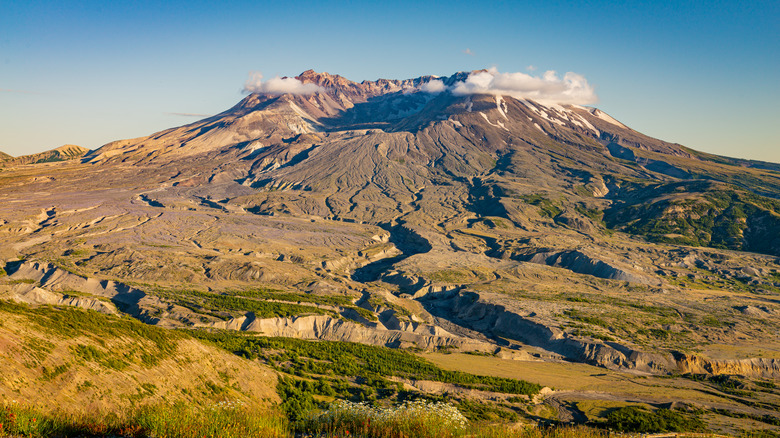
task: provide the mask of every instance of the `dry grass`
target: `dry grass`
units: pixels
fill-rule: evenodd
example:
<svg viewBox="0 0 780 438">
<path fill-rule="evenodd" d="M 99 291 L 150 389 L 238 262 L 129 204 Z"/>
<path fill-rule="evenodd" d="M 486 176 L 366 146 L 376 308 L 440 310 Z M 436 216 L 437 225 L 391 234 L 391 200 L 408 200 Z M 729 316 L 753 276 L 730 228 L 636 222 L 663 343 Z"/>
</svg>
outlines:
<svg viewBox="0 0 780 438">
<path fill-rule="evenodd" d="M 627 397 L 661 401 L 688 400 L 707 402 L 730 403 L 725 399 L 702 392 L 704 388 L 701 384 L 686 379 L 678 378 L 648 377 L 609 370 L 581 363 L 560 363 L 510 360 L 493 357 L 462 354 L 420 353 L 424 358 L 445 369 L 501 377 L 520 378 L 565 393 L 566 398 L 575 398 L 579 395 L 586 394 L 590 397 L 616 401 L 622 400 Z"/>
</svg>

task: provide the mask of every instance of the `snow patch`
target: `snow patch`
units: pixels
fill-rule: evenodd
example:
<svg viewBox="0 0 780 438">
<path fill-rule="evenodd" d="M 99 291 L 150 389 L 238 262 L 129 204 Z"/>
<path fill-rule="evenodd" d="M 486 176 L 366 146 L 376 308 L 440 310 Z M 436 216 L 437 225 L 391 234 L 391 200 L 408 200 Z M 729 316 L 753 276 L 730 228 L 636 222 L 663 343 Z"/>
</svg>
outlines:
<svg viewBox="0 0 780 438">
<path fill-rule="evenodd" d="M 496 95 L 495 97 L 496 101 L 497 109 L 506 120 L 508 120 L 507 111 L 507 107 L 506 103 L 501 95 Z"/>
<path fill-rule="evenodd" d="M 485 114 L 481 112 L 479 114 L 484 118 L 486 122 L 492 126 L 505 129 L 506 130 L 508 130 L 504 125 L 503 123 L 499 121 L 497 123 L 499 124 L 495 124 L 491 122 L 490 122 L 486 114 Z"/>
<path fill-rule="evenodd" d="M 617 126 L 619 127 L 626 128 L 626 126 L 616 120 L 607 114 L 602 111 L 598 109 L 594 108 L 589 112 L 595 116 L 607 122 Z"/>
<path fill-rule="evenodd" d="M 573 115 L 578 119 L 589 129 L 595 133 L 597 137 L 600 136 L 600 131 L 597 129 L 583 117 L 577 114 Z"/>
</svg>

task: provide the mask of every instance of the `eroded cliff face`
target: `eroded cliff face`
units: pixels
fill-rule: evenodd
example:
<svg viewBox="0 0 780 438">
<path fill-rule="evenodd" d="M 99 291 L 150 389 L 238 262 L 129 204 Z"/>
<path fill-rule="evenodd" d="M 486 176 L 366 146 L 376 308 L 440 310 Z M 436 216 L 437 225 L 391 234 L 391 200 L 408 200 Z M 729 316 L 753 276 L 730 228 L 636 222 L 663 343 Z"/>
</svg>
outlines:
<svg viewBox="0 0 780 438">
<path fill-rule="evenodd" d="M 705 357 L 680 353 L 676 353 L 675 356 L 678 372 L 682 373 L 718 375 L 731 375 L 746 376 L 758 378 L 776 379 L 780 378 L 780 363 L 777 359 L 761 358 L 756 358 L 729 360 L 712 360 Z"/>
<path fill-rule="evenodd" d="M 215 323 L 213 327 L 255 332 L 267 336 L 276 336 L 315 340 L 342 341 L 397 348 L 415 347 L 425 350 L 434 350 L 444 348 L 454 348 L 465 351 L 492 352 L 497 348 L 489 343 L 454 335 L 439 327 L 432 325 L 414 323 L 391 329 L 377 325 L 363 325 L 326 316 L 302 316 L 290 318 L 274 318 L 256 319 L 252 314 L 244 317 L 222 323 Z"/>
<path fill-rule="evenodd" d="M 413 347 L 431 351 L 443 348 L 454 348 L 461 351 L 495 352 L 501 349 L 511 351 L 514 343 L 535 347 L 567 360 L 592 364 L 610 369 L 652 374 L 731 374 L 772 379 L 780 377 L 780 362 L 774 359 L 711 360 L 700 356 L 676 352 L 652 353 L 615 342 L 596 342 L 568 334 L 551 321 L 519 307 L 495 302 L 475 292 L 430 287 L 416 298 L 428 313 L 430 323 L 399 319 L 397 312 L 389 308 L 377 309 L 375 321 L 365 320 L 361 323 L 325 315 L 305 315 L 283 318 L 257 318 L 251 311 L 244 316 L 209 323 L 193 322 L 194 326 L 254 332 L 265 335 L 317 340 L 342 341 L 400 348 Z M 68 272 L 51 264 L 32 262 L 12 262 L 5 266 L 12 284 L 4 286 L 4 295 L 18 301 L 34 304 L 53 304 L 79 307 L 115 315 L 118 308 L 150 323 L 167 326 L 181 325 L 181 320 L 198 321 L 197 309 L 169 312 L 165 318 L 154 317 L 160 309 L 174 306 L 175 302 L 147 294 L 141 290 L 121 283 L 87 278 Z M 446 328 L 459 330 L 460 334 L 453 333 Z"/>
</svg>

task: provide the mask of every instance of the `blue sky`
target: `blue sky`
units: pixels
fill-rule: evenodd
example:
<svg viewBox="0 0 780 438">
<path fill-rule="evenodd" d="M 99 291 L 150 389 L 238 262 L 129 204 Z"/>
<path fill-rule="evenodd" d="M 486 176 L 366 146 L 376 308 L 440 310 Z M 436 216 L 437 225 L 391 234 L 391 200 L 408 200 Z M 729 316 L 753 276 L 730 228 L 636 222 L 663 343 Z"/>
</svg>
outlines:
<svg viewBox="0 0 780 438">
<path fill-rule="evenodd" d="M 196 1 L 66 2 L 0 0 L 0 150 L 18 156 L 72 143 L 94 149 L 110 141 L 141 136 L 197 120 L 197 114 L 212 115 L 230 107 L 242 99 L 241 88 L 250 71 L 260 71 L 267 77 L 297 74 L 309 68 L 339 74 L 353 80 L 414 77 L 426 74 L 448 75 L 455 72 L 495 66 L 501 72 L 555 71 L 580 73 L 594 86 L 601 102 L 594 104 L 634 129 L 659 138 L 717 154 L 780 162 L 780 5 L 777 1 L 685 2 L 478 2 L 472 1 L 416 2 L 230 2 L 224 3 Z"/>
</svg>

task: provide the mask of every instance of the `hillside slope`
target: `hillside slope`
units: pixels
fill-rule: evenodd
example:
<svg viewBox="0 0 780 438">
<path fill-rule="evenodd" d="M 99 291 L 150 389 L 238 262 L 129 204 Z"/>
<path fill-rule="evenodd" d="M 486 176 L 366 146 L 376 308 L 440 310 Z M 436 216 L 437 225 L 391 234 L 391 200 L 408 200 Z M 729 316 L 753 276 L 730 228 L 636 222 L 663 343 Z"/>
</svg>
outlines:
<svg viewBox="0 0 780 438">
<path fill-rule="evenodd" d="M 178 401 L 206 407 L 227 399 L 260 407 L 276 400 L 276 374 L 267 368 L 202 343 L 184 334 L 148 326 L 127 317 L 106 316 L 96 312 L 66 307 L 30 306 L 0 300 L 0 365 L 3 371 L 0 381 L 0 395 L 3 399 L 49 407 L 66 407 L 70 410 L 117 411 L 140 404 L 169 403 Z"/>
<path fill-rule="evenodd" d="M 6 154 L 0 153 L 0 164 L 4 166 L 8 166 L 32 164 L 73 160 L 83 157 L 90 150 L 80 146 L 74 145 L 64 145 L 57 148 L 44 152 L 16 157 L 11 156 Z"/>
</svg>

